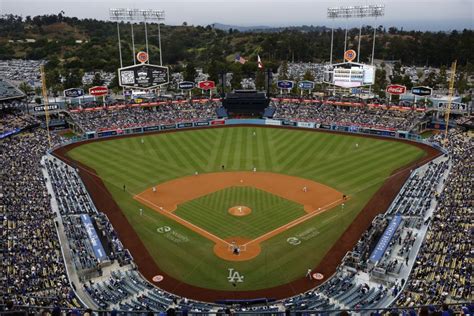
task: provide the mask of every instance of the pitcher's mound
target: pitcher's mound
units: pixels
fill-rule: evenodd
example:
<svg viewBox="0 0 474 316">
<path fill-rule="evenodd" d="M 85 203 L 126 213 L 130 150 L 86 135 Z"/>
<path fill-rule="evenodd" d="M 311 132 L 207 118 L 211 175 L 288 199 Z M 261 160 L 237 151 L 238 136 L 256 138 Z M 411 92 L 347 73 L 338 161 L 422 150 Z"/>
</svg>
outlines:
<svg viewBox="0 0 474 316">
<path fill-rule="evenodd" d="M 245 216 L 251 213 L 251 209 L 249 207 L 243 206 L 236 206 L 229 208 L 228 213 L 234 216 Z"/>
</svg>

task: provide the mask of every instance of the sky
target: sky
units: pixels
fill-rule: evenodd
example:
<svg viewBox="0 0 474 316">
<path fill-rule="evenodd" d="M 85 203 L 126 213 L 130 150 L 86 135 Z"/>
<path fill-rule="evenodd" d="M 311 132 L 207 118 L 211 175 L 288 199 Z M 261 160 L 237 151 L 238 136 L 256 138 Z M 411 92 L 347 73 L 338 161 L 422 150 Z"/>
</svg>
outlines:
<svg viewBox="0 0 474 316">
<path fill-rule="evenodd" d="M 165 11 L 166 17 L 165 24 L 178 25 L 186 22 L 190 25 L 206 25 L 214 23 L 243 26 L 293 26 L 306 25 L 343 27 L 348 26 L 357 26 L 361 23 L 371 25 L 375 22 L 386 27 L 393 26 L 402 27 L 406 30 L 416 30 L 447 31 L 455 29 L 473 29 L 474 21 L 474 0 L 383 0 L 377 1 L 361 0 L 357 1 L 351 0 L 328 1 L 310 0 L 210 0 L 203 1 L 193 0 L 140 0 L 26 0 L 0 0 L 0 14 L 16 14 L 21 16 L 59 13 L 62 9 L 67 16 L 75 16 L 82 18 L 108 19 L 108 8 L 160 9 Z M 363 19 L 343 20 L 331 21 L 326 17 L 327 7 L 333 7 L 365 4 L 385 4 L 385 16 L 377 19 Z"/>
</svg>

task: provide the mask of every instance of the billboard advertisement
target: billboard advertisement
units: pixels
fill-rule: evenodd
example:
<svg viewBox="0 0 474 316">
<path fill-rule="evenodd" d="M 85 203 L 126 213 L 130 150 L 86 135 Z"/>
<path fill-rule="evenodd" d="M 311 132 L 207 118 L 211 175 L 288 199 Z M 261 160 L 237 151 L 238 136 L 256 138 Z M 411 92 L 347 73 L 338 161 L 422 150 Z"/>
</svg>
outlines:
<svg viewBox="0 0 474 316">
<path fill-rule="evenodd" d="M 118 70 L 119 74 L 119 85 L 126 88 L 151 89 L 155 88 L 168 83 L 169 81 L 169 71 L 168 67 L 146 64 L 137 65 L 121 68 Z"/>
<path fill-rule="evenodd" d="M 422 86 L 417 86 L 419 87 L 413 87 L 411 91 L 413 95 L 424 96 L 429 96 L 432 94 L 432 90 L 431 88 Z"/>
<path fill-rule="evenodd" d="M 288 121 L 283 121 L 282 120 L 281 125 L 286 126 L 296 126 L 297 123 L 296 122 Z"/>
<path fill-rule="evenodd" d="M 225 120 L 214 120 L 210 122 L 212 126 L 213 125 L 225 125 Z"/>
<path fill-rule="evenodd" d="M 316 123 L 310 122 L 297 122 L 297 127 L 310 128 L 314 128 L 315 124 Z"/>
<path fill-rule="evenodd" d="M 215 88 L 215 82 L 210 80 L 205 80 L 207 81 L 202 81 L 198 83 L 198 88 L 202 89 L 203 90 L 210 90 L 214 88 Z"/>
<path fill-rule="evenodd" d="M 168 124 L 166 125 L 161 125 L 161 130 L 165 130 L 174 129 L 176 128 L 176 124 Z"/>
<path fill-rule="evenodd" d="M 374 84 L 375 80 L 375 70 L 376 72 L 375 66 L 369 65 L 363 65 L 364 76 L 363 77 L 363 84 L 366 85 L 370 85 Z"/>
<path fill-rule="evenodd" d="M 370 256 L 369 260 L 375 263 L 379 261 L 383 256 L 392 239 L 400 224 L 402 220 L 401 214 L 396 214 L 389 223 L 383 234 L 380 238 L 376 246 Z"/>
<path fill-rule="evenodd" d="M 406 93 L 406 87 L 402 85 L 392 84 L 394 85 L 388 85 L 386 88 L 386 92 L 393 95 L 401 95 Z"/>
<path fill-rule="evenodd" d="M 301 81 L 298 83 L 298 87 L 302 90 L 313 90 L 315 85 L 313 81 L 303 80 L 305 81 Z"/>
<path fill-rule="evenodd" d="M 177 124 L 177 128 L 183 128 L 192 127 L 193 125 L 193 123 L 191 122 L 187 122 L 185 123 L 179 123 Z"/>
<path fill-rule="evenodd" d="M 194 88 L 195 86 L 194 82 L 188 81 L 183 81 L 178 83 L 178 88 L 181 90 L 190 90 Z"/>
<path fill-rule="evenodd" d="M 103 96 L 108 94 L 108 88 L 105 86 L 94 86 L 89 89 L 89 94 L 95 96 Z"/>
<path fill-rule="evenodd" d="M 72 98 L 76 98 L 79 97 L 84 96 L 84 90 L 79 88 L 71 88 L 63 91 L 64 97 Z"/>
<path fill-rule="evenodd" d="M 269 119 L 265 119 L 265 124 L 268 125 L 278 126 L 281 125 L 281 121 L 279 120 Z"/>
<path fill-rule="evenodd" d="M 155 131 L 160 129 L 160 126 L 146 126 L 148 127 L 144 127 L 143 129 L 144 133 L 146 131 Z"/>
<path fill-rule="evenodd" d="M 277 81 L 277 87 L 280 89 L 292 89 L 294 87 L 294 83 L 293 81 L 285 80 L 279 80 L 281 81 Z"/>
<path fill-rule="evenodd" d="M 100 240 L 99 236 L 98 236 L 91 219 L 89 215 L 87 214 L 81 214 L 80 217 L 84 226 L 93 250 L 95 256 L 100 262 L 106 260 L 107 256 L 105 251 Z"/>
<path fill-rule="evenodd" d="M 34 106 L 33 110 L 36 112 L 42 112 L 46 110 L 46 106 L 42 105 L 38 106 Z M 52 104 L 47 106 L 47 110 L 50 111 L 58 110 L 59 108 L 60 107 L 56 104 Z"/>
<path fill-rule="evenodd" d="M 199 122 L 194 122 L 194 126 L 208 126 L 211 124 L 207 121 L 203 121 Z"/>
</svg>

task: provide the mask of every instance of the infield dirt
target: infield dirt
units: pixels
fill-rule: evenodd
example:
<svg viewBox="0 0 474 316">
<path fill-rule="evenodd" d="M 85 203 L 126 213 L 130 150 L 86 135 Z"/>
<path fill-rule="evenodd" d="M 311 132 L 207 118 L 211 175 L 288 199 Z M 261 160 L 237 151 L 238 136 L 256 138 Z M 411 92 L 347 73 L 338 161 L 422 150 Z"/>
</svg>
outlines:
<svg viewBox="0 0 474 316">
<path fill-rule="evenodd" d="M 211 173 L 189 176 L 169 181 L 149 188 L 143 192 L 134 196 L 136 200 L 207 238 L 215 243 L 214 252 L 218 257 L 230 261 L 243 261 L 255 258 L 260 252 L 260 243 L 344 202 L 343 194 L 335 189 L 314 181 L 297 177 L 281 174 L 266 172 L 252 172 L 227 172 Z M 239 255 L 233 254 L 231 243 L 187 221 L 173 213 L 180 204 L 232 186 L 250 186 L 270 193 L 303 205 L 307 214 L 243 244 L 238 244 L 242 250 Z"/>
</svg>

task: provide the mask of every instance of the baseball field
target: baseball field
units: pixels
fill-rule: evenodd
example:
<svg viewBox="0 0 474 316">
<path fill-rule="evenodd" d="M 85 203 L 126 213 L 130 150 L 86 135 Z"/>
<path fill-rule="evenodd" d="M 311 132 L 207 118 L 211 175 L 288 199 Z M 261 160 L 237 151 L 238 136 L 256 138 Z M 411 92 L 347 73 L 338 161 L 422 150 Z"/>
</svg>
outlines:
<svg viewBox="0 0 474 316">
<path fill-rule="evenodd" d="M 232 127 L 191 130 L 112 139 L 80 145 L 68 151 L 65 155 L 98 174 L 107 190 L 99 194 L 110 195 L 117 204 L 152 259 L 156 270 L 143 273 L 149 275 L 162 273 L 175 281 L 177 289 L 183 284 L 221 291 L 251 291 L 277 287 L 305 277 L 308 268 L 317 273 L 330 250 L 372 197 L 394 172 L 425 156 L 426 151 L 407 143 L 355 136 L 290 129 L 247 127 Z M 127 233 L 116 227 L 123 242 L 133 248 L 127 239 Z M 142 254 L 130 249 L 139 267 Z"/>
</svg>

